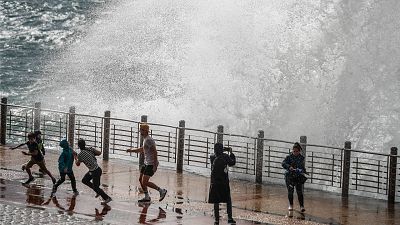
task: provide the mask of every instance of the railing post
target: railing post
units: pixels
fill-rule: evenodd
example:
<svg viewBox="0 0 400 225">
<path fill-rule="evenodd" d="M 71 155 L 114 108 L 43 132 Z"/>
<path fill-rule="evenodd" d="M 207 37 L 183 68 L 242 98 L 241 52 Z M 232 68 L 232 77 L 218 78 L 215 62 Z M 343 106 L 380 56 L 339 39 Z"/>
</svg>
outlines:
<svg viewBox="0 0 400 225">
<path fill-rule="evenodd" d="M 140 153 L 139 154 L 139 167 L 141 170 L 142 166 L 144 166 L 144 153 L 142 152 Z M 141 118 L 141 122 L 143 123 L 147 123 L 147 115 L 142 115 Z M 143 138 L 144 137 L 140 136 L 140 147 L 143 146 Z"/>
<path fill-rule="evenodd" d="M 217 128 L 217 143 L 222 143 L 223 145 L 223 137 L 224 129 L 223 125 L 219 125 Z"/>
<path fill-rule="evenodd" d="M 184 120 L 180 120 L 179 123 L 178 145 L 177 160 L 177 173 L 182 173 L 183 169 L 183 164 L 184 150 L 184 146 L 185 128 L 185 122 Z"/>
<path fill-rule="evenodd" d="M 342 197 L 348 197 L 349 190 L 350 172 L 351 150 L 350 152 L 351 146 L 351 142 L 346 140 L 344 148 L 344 153 L 342 165 Z"/>
<path fill-rule="evenodd" d="M 262 184 L 262 174 L 263 166 L 263 162 L 264 138 L 264 131 L 260 130 L 259 131 L 257 141 L 257 152 L 256 171 L 256 183 Z"/>
<path fill-rule="evenodd" d="M 307 142 L 307 136 L 300 136 L 300 145 L 302 149 L 301 151 L 301 155 L 305 158 L 306 158 L 306 154 Z"/>
<path fill-rule="evenodd" d="M 109 111 L 105 111 L 104 114 L 104 118 L 103 135 L 103 160 L 109 160 L 109 153 L 110 135 L 110 120 L 111 112 Z"/>
<path fill-rule="evenodd" d="M 69 110 L 68 119 L 68 134 L 67 132 L 68 137 L 68 141 L 71 147 L 73 148 L 74 146 L 74 141 L 75 123 L 75 107 L 73 106 L 71 106 Z"/>
<path fill-rule="evenodd" d="M 2 99 L 1 97 L 1 109 L 0 130 L 0 143 L 3 145 L 7 144 L 6 143 L 6 134 L 7 110 L 7 98 L 3 97 Z M 11 124 L 11 121 L 10 122 Z"/>
<path fill-rule="evenodd" d="M 390 158 L 389 171 L 389 178 L 388 197 L 388 203 L 394 204 L 395 203 L 396 189 L 396 180 L 397 162 L 397 150 L 399 150 L 395 147 L 392 147 L 391 150 L 390 154 L 391 154 Z"/>
<path fill-rule="evenodd" d="M 36 131 L 40 131 L 40 120 L 41 108 L 41 104 L 40 102 L 36 102 L 34 105 L 34 125 L 33 130 Z"/>
</svg>

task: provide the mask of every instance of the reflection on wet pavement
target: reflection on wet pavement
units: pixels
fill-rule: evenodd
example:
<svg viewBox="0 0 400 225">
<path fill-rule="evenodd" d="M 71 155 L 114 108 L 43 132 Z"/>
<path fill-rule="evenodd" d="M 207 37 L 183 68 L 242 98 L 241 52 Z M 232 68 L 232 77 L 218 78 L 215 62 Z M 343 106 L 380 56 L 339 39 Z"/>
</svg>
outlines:
<svg viewBox="0 0 400 225">
<path fill-rule="evenodd" d="M 18 152 L 13 152 L 0 145 L 0 211 L 9 212 L 0 216 L 0 224 L 20 224 L 37 222 L 43 224 L 150 224 L 212 224 L 214 219 L 212 205 L 207 203 L 209 183 L 209 178 L 188 173 L 178 174 L 173 170 L 160 168 L 152 179 L 155 183 L 168 188 L 168 194 L 162 202 L 155 201 L 148 204 L 138 204 L 137 200 L 143 197 L 138 180 L 139 174 L 136 163 L 121 160 L 111 159 L 108 163 L 98 159 L 103 169 L 102 182 L 102 187 L 114 200 L 108 205 L 101 205 L 102 198 L 94 198 L 95 193 L 80 182 L 87 169 L 74 166 L 74 172 L 77 179 L 77 185 L 80 195 L 73 195 L 68 178 L 59 188 L 55 196 L 50 198 L 52 183 L 48 176 L 40 176 L 34 173 L 36 178 L 31 184 L 26 187 L 20 184 L 27 179 L 27 174 L 20 169 L 25 159 L 19 156 Z M 291 212 L 287 211 L 287 193 L 285 187 L 271 184 L 259 185 L 254 183 L 232 180 L 231 185 L 233 204 L 233 215 L 238 224 L 356 224 L 399 224 L 400 216 L 395 213 L 398 208 L 398 204 L 388 205 L 385 201 L 352 196 L 348 198 L 342 198 L 337 194 L 320 192 L 306 189 L 305 194 L 307 213 L 300 213 L 297 208 Z M 57 161 L 58 155 L 50 152 L 46 155 L 46 163 L 50 171 L 57 175 Z M 150 195 L 157 195 L 158 191 L 150 190 Z M 33 166 L 33 172 L 39 169 Z M 227 218 L 220 218 L 226 223 Z M 221 207 L 222 212 L 227 209 Z"/>
</svg>

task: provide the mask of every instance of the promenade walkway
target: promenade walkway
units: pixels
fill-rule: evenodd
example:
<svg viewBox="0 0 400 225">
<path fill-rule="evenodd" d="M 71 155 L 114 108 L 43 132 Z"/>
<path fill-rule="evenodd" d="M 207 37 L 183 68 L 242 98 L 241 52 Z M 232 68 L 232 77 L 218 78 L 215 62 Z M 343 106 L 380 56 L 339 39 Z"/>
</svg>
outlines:
<svg viewBox="0 0 400 225">
<path fill-rule="evenodd" d="M 35 173 L 36 178 L 28 189 L 20 184 L 27 179 L 27 174 L 21 170 L 21 165 L 27 161 L 29 157 L 22 155 L 20 150 L 11 150 L 6 146 L 0 146 L 0 224 L 166 224 L 187 224 L 194 225 L 213 224 L 212 205 L 206 203 L 208 194 L 209 178 L 202 176 L 188 173 L 178 174 L 172 170 L 163 168 L 162 164 L 152 180 L 159 185 L 168 189 L 167 197 L 161 202 L 158 201 L 158 192 L 149 190 L 153 200 L 151 204 L 138 205 L 137 200 L 142 197 L 138 187 L 138 165 L 133 162 L 115 159 L 105 162 L 98 157 L 98 161 L 103 169 L 102 188 L 113 197 L 113 201 L 107 206 L 102 206 L 99 199 L 94 198 L 94 192 L 83 185 L 80 181 L 87 169 L 83 166 L 74 168 L 80 194 L 74 197 L 68 180 L 60 186 L 55 198 L 50 198 L 52 183 L 48 176 L 41 177 Z M 287 192 L 285 186 L 268 184 L 260 185 L 249 182 L 233 180 L 231 184 L 233 203 L 233 213 L 238 224 L 352 224 L 356 225 L 373 224 L 400 224 L 399 204 L 389 206 L 386 201 L 352 196 L 343 201 L 339 194 L 310 190 L 306 186 L 305 194 L 306 214 L 295 212 L 292 218 L 287 216 Z M 50 152 L 45 155 L 47 165 L 51 172 L 58 177 L 57 160 L 59 155 L 54 152 Z M 223 207 L 222 215 L 221 224 L 227 224 L 225 211 Z M 37 171 L 38 167 L 34 166 L 32 171 Z"/>
</svg>

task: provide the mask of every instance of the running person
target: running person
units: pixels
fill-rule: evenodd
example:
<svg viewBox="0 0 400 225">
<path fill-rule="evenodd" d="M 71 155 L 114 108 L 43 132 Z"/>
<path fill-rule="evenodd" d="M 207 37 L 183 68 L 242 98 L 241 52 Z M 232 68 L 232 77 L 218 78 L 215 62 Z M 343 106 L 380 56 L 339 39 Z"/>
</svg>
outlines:
<svg viewBox="0 0 400 225">
<path fill-rule="evenodd" d="M 99 151 L 91 147 L 86 147 L 85 140 L 79 138 L 78 145 L 79 149 L 81 150 L 79 154 L 73 154 L 76 161 L 76 165 L 79 166 L 83 162 L 89 170 L 83 177 L 82 182 L 83 183 L 95 191 L 99 195 L 103 198 L 102 204 L 106 204 L 112 201 L 111 197 L 106 194 L 100 187 L 100 180 L 102 173 L 102 169 L 98 166 L 97 161 L 95 156 L 101 155 L 101 151 Z M 93 182 L 90 181 L 93 180 Z"/>
<path fill-rule="evenodd" d="M 155 173 L 159 164 L 157 154 L 156 146 L 155 142 L 149 134 L 149 128 L 148 124 L 141 123 L 140 126 L 140 135 L 144 138 L 142 147 L 133 149 L 131 148 L 126 150 L 126 152 L 133 152 L 137 153 L 142 152 L 144 153 L 145 159 L 144 165 L 141 169 L 139 179 L 139 181 L 145 195 L 145 197 L 137 201 L 140 202 L 150 202 L 151 200 L 148 191 L 148 187 L 159 191 L 160 196 L 159 201 L 161 201 L 166 197 L 167 190 L 159 187 L 155 184 L 149 181 L 150 177 L 152 177 Z"/>
<path fill-rule="evenodd" d="M 49 176 L 52 180 L 53 184 L 57 181 L 56 180 L 52 175 L 51 173 L 46 167 L 44 158 L 39 149 L 39 147 L 37 143 L 36 142 L 36 137 L 34 133 L 29 133 L 28 136 L 28 142 L 19 145 L 15 147 L 11 148 L 13 150 L 22 146 L 26 144 L 29 150 L 29 152 L 22 151 L 23 154 L 31 156 L 31 159 L 26 164 L 22 166 L 22 169 L 27 171 L 29 178 L 26 182 L 22 183 L 26 185 L 28 184 L 35 179 L 32 175 L 31 171 L 31 167 L 36 164 L 38 165 L 43 172 L 49 175 Z"/>
</svg>

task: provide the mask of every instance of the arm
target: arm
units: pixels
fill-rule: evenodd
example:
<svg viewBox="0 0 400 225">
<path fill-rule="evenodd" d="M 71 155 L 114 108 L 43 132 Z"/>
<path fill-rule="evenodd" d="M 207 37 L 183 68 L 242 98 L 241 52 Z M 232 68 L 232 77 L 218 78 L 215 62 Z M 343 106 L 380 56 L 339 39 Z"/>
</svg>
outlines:
<svg viewBox="0 0 400 225">
<path fill-rule="evenodd" d="M 291 167 L 290 157 L 288 156 L 287 155 L 284 161 L 283 159 L 282 166 L 283 168 L 287 170 L 291 170 L 290 168 L 294 169 Z"/>
<path fill-rule="evenodd" d="M 33 152 L 27 152 L 23 151 L 21 152 L 25 155 L 35 156 L 38 155 L 39 150 L 38 152 L 38 150 L 34 150 Z"/>
<path fill-rule="evenodd" d="M 231 150 L 229 157 L 227 157 L 228 159 L 227 163 L 229 167 L 230 166 L 234 166 L 236 163 L 236 158 L 234 154 L 233 154 Z"/>
<path fill-rule="evenodd" d="M 27 143 L 23 143 L 15 147 L 9 148 L 12 150 L 16 149 L 26 144 Z"/>
<path fill-rule="evenodd" d="M 152 153 L 152 155 L 155 160 L 155 164 L 153 166 L 153 170 L 155 173 L 159 164 L 158 160 L 158 156 L 157 151 L 155 145 L 153 145 L 150 149 Z"/>
<path fill-rule="evenodd" d="M 100 151 L 94 148 L 92 148 L 93 153 L 94 151 L 95 156 L 98 156 L 102 154 L 102 151 Z"/>
<path fill-rule="evenodd" d="M 81 162 L 79 161 L 77 153 L 74 151 L 74 155 L 73 153 L 74 157 L 76 166 L 80 166 Z"/>
<path fill-rule="evenodd" d="M 131 152 L 137 153 L 141 152 L 139 153 L 143 152 L 143 147 L 139 147 L 141 148 L 131 148 L 126 150 L 126 152 Z"/>
</svg>

